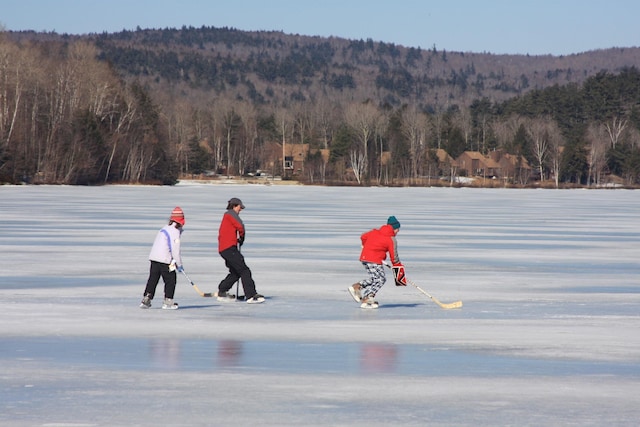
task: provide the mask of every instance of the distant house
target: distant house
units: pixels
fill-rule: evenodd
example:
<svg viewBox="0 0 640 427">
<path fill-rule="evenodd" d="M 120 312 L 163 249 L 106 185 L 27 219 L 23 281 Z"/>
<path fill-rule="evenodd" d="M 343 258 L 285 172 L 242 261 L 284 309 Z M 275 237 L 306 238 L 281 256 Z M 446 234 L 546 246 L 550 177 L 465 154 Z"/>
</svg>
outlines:
<svg viewBox="0 0 640 427">
<path fill-rule="evenodd" d="M 456 160 L 458 167 L 458 171 L 460 175 L 472 177 L 474 176 L 491 177 L 497 176 L 499 173 L 499 165 L 492 159 L 490 157 L 486 157 L 477 151 L 464 151 Z"/>
<path fill-rule="evenodd" d="M 435 155 L 438 162 L 439 174 L 443 176 L 454 177 L 457 173 L 458 168 L 458 164 L 456 160 L 448 154 L 445 150 L 440 148 L 435 150 Z"/>
<path fill-rule="evenodd" d="M 489 157 L 498 165 L 499 171 L 497 177 L 505 179 L 513 179 L 519 181 L 527 181 L 531 175 L 532 169 L 527 160 L 522 156 L 518 156 L 503 152 L 502 150 L 496 150 L 489 153 Z"/>
<path fill-rule="evenodd" d="M 275 176 L 276 175 L 280 175 L 282 172 L 282 145 L 276 142 L 265 142 L 262 147 L 262 153 L 259 157 L 264 160 L 263 161 L 260 168 Z"/>
<path fill-rule="evenodd" d="M 264 153 L 263 159 L 266 159 L 261 167 L 275 175 L 283 173 L 286 176 L 293 176 L 302 174 L 304 171 L 304 163 L 309 153 L 309 144 L 285 144 L 283 150 L 283 144 L 276 142 L 266 142 L 263 147 Z"/>
<path fill-rule="evenodd" d="M 304 173 L 304 164 L 309 152 L 309 144 L 285 144 L 284 149 L 285 162 L 284 164 L 286 175 L 299 175 Z"/>
</svg>

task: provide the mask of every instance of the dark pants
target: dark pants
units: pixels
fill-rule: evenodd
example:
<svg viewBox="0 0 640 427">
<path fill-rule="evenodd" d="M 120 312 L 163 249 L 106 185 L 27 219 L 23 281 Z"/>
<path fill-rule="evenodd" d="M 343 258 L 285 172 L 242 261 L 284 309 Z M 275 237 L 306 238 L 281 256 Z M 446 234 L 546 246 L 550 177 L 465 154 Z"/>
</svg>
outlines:
<svg viewBox="0 0 640 427">
<path fill-rule="evenodd" d="M 220 256 L 225 260 L 225 264 L 229 270 L 229 274 L 221 281 L 218 288 L 219 292 L 227 292 L 233 287 L 234 283 L 241 279 L 245 296 L 248 299 L 252 297 L 256 294 L 255 284 L 252 278 L 251 272 L 249 268 L 246 264 L 243 256 L 237 248 L 238 247 L 232 247 L 221 252 L 220 251 Z"/>
<path fill-rule="evenodd" d="M 145 290 L 145 295 L 149 295 L 151 299 L 153 299 L 160 277 L 162 277 L 164 284 L 164 297 L 167 298 L 173 299 L 177 280 L 175 271 L 169 271 L 169 264 L 162 263 L 154 261 L 150 261 L 150 271 Z"/>
</svg>

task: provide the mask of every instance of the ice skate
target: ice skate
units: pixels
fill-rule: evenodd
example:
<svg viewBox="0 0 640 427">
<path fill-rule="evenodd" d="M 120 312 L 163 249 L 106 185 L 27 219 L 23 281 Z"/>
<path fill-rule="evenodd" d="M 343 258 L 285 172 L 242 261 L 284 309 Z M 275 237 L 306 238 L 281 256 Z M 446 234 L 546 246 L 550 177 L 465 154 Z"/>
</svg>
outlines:
<svg viewBox="0 0 640 427">
<path fill-rule="evenodd" d="M 229 302 L 234 301 L 236 300 L 236 296 L 227 292 L 216 292 L 215 295 L 218 301 L 225 302 Z"/>
<path fill-rule="evenodd" d="M 173 310 L 178 309 L 178 304 L 173 301 L 173 299 L 167 298 L 165 298 L 162 307 L 162 309 L 167 310 Z"/>
<path fill-rule="evenodd" d="M 151 298 L 147 295 L 145 295 L 142 300 L 139 307 L 142 309 L 147 309 L 151 307 Z"/>
<path fill-rule="evenodd" d="M 352 285 L 348 288 L 348 289 L 351 295 L 356 302 L 361 302 L 362 300 L 361 294 L 360 289 L 361 291 L 361 287 L 360 283 L 356 283 Z"/>
<path fill-rule="evenodd" d="M 366 309 L 377 309 L 379 306 L 378 302 L 374 300 L 374 296 L 372 295 L 367 295 L 369 296 L 365 296 L 362 300 L 361 308 Z"/>
<path fill-rule="evenodd" d="M 259 294 L 255 294 L 255 295 L 250 298 L 249 298 L 246 300 L 248 304 L 254 304 L 263 303 L 265 300 L 264 296 L 263 296 Z"/>
</svg>

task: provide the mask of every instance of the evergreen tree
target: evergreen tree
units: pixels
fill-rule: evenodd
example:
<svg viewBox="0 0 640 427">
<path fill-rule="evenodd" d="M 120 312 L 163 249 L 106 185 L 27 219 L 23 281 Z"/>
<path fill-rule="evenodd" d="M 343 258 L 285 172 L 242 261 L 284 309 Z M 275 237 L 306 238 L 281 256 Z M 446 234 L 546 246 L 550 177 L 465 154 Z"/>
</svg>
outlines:
<svg viewBox="0 0 640 427">
<path fill-rule="evenodd" d="M 561 178 L 562 182 L 577 184 L 586 184 L 588 176 L 588 167 L 586 151 L 580 144 L 574 143 L 569 143 L 565 148 L 562 155 Z"/>
</svg>

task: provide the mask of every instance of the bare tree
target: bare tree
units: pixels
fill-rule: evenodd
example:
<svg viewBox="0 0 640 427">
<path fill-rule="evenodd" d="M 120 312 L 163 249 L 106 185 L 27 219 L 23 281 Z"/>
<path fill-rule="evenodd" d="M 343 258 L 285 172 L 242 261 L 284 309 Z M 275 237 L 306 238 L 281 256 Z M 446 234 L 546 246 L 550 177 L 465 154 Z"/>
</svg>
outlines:
<svg viewBox="0 0 640 427">
<path fill-rule="evenodd" d="M 494 121 L 491 125 L 493 132 L 497 139 L 498 147 L 502 148 L 507 147 L 512 143 L 518 130 L 524 123 L 524 118 L 517 115 L 511 115 L 505 120 Z"/>
<path fill-rule="evenodd" d="M 140 84 L 133 84 L 128 88 L 131 93 L 135 114 L 132 120 L 132 124 L 126 137 L 126 145 L 124 165 L 121 173 L 123 182 L 138 182 L 158 179 L 163 180 L 167 175 L 167 168 L 173 160 L 168 146 L 165 128 L 166 122 L 160 114 L 160 108 L 154 104 L 149 93 Z"/>
<path fill-rule="evenodd" d="M 16 125 L 16 120 L 20 106 L 24 83 L 22 75 L 24 71 L 25 59 L 18 48 L 12 44 L 4 42 L 0 40 L 0 154 L 10 145 L 12 135 Z"/>
<path fill-rule="evenodd" d="M 550 134 L 558 131 L 555 123 L 551 117 L 540 117 L 539 118 L 527 119 L 524 122 L 525 129 L 533 145 L 533 153 L 536 159 L 538 169 L 541 181 L 544 181 L 545 177 L 545 171 L 544 169 L 548 155 Z"/>
<path fill-rule="evenodd" d="M 226 157 L 226 174 L 229 179 L 231 172 L 231 164 L 233 163 L 231 147 L 235 131 L 236 119 L 237 115 L 236 114 L 234 105 L 228 105 L 224 111 L 222 117 L 222 125 L 224 132 L 225 137 Z"/>
<path fill-rule="evenodd" d="M 555 187 L 558 188 L 559 186 L 559 180 L 561 172 L 561 167 L 562 153 L 564 145 L 564 140 L 560 131 L 549 133 L 549 157 L 551 168 L 551 172 L 554 178 Z"/>
<path fill-rule="evenodd" d="M 366 169 L 366 157 L 361 149 L 354 149 L 350 151 L 350 165 L 355 177 L 359 185 L 362 182 L 363 174 Z"/>
<path fill-rule="evenodd" d="M 409 143 L 409 148 L 411 171 L 410 171 L 412 178 L 417 178 L 421 172 L 420 169 L 421 161 L 426 148 L 428 121 L 426 115 L 416 106 L 414 105 L 409 107 L 403 112 L 401 128 L 402 133 Z"/>
<path fill-rule="evenodd" d="M 369 148 L 369 144 L 373 139 L 378 122 L 381 120 L 381 114 L 371 101 L 363 103 L 353 103 L 347 106 L 345 112 L 345 121 L 349 127 L 353 130 L 359 144 L 361 154 L 357 156 L 358 160 L 359 168 L 361 168 L 361 175 L 367 177 L 369 157 L 368 159 Z"/>
<path fill-rule="evenodd" d="M 377 180 L 378 184 L 385 183 L 386 185 L 389 181 L 389 156 L 384 157 L 383 141 L 384 143 L 384 135 L 389 122 L 389 114 L 384 114 L 384 112 L 381 116 L 381 120 L 377 123 L 375 131 L 378 146 L 379 158 L 379 164 Z"/>
<path fill-rule="evenodd" d="M 111 134 L 108 143 L 110 146 L 110 152 L 104 177 L 105 184 L 109 178 L 114 160 L 121 141 L 126 137 L 133 123 L 133 121 L 136 116 L 136 105 L 129 92 L 124 92 L 122 98 L 118 112 L 114 111 L 109 117 L 109 121 L 111 124 Z"/>
<path fill-rule="evenodd" d="M 46 76 L 50 79 L 46 84 L 44 94 L 47 100 L 48 107 L 47 116 L 47 131 L 45 149 L 41 171 L 46 182 L 71 183 L 75 175 L 82 169 L 86 170 L 92 166 L 89 142 L 77 135 L 72 135 L 72 126 L 76 113 L 83 111 L 106 113 L 105 108 L 99 100 L 107 95 L 107 91 L 97 91 L 93 85 L 97 82 L 92 76 L 101 67 L 96 64 L 96 50 L 94 46 L 83 42 L 69 44 L 66 49 L 66 58 L 48 63 L 44 62 L 50 71 Z"/>
<path fill-rule="evenodd" d="M 286 177 L 287 166 L 286 161 L 286 150 L 287 140 L 290 144 L 293 141 L 294 119 L 289 109 L 281 108 L 276 111 L 275 119 L 280 131 L 282 146 L 282 175 Z"/>
<path fill-rule="evenodd" d="M 464 141 L 466 149 L 471 149 L 471 145 L 470 143 L 473 129 L 470 109 L 466 107 L 461 107 L 455 111 L 452 117 L 451 123 L 460 130 L 463 136 Z M 477 151 L 480 151 L 479 147 L 477 147 Z"/>
<path fill-rule="evenodd" d="M 609 136 L 611 144 L 611 147 L 615 149 L 619 141 L 620 137 L 627 125 L 628 120 L 624 119 L 624 120 L 618 117 L 613 117 L 610 122 L 605 123 L 605 127 Z"/>
<path fill-rule="evenodd" d="M 207 129 L 209 144 L 211 148 L 212 156 L 211 162 L 217 172 L 222 168 L 223 162 L 223 157 L 224 145 L 223 143 L 225 134 L 223 125 L 224 117 L 224 111 L 215 104 L 212 103 L 207 106 L 205 113 L 207 116 L 207 122 L 208 124 Z"/>
<path fill-rule="evenodd" d="M 242 123 L 238 112 L 241 108 L 242 103 L 236 100 L 220 99 L 211 105 L 212 114 L 211 117 L 211 132 L 213 136 L 214 153 L 219 154 L 219 165 L 224 165 L 227 177 L 231 176 L 233 169 L 232 165 L 238 164 L 242 149 L 240 139 L 242 131 Z M 218 157 L 218 154 L 214 154 L 214 157 Z"/>
<path fill-rule="evenodd" d="M 610 134 L 605 125 L 599 125 L 591 123 L 588 127 L 586 134 L 586 138 L 589 144 L 589 154 L 587 159 L 589 166 L 588 181 L 587 185 L 591 185 L 592 181 L 596 185 L 600 185 L 601 179 L 601 175 L 606 165 L 606 153 Z"/>
<path fill-rule="evenodd" d="M 192 108 L 190 104 L 184 100 L 179 99 L 172 103 L 161 112 L 162 117 L 166 123 L 168 140 L 171 156 L 175 158 L 179 166 L 179 174 L 183 175 L 191 172 L 191 167 L 190 163 L 191 159 L 190 141 L 193 137 L 192 134 L 194 127 L 192 124 Z"/>
<path fill-rule="evenodd" d="M 293 118 L 294 132 L 298 137 L 299 144 L 309 143 L 312 138 L 312 134 L 315 123 L 313 117 L 313 113 L 308 102 L 300 103 L 293 106 Z M 304 166 L 305 158 L 302 159 L 302 173 L 304 173 Z"/>
<path fill-rule="evenodd" d="M 320 135 L 320 140 L 322 148 L 327 149 L 329 148 L 329 143 L 332 139 L 335 128 L 335 124 L 338 120 L 337 118 L 340 114 L 339 105 L 330 102 L 329 98 L 323 97 L 313 104 L 313 111 L 312 115 L 316 121 L 316 126 Z"/>
<path fill-rule="evenodd" d="M 242 124 L 242 140 L 237 161 L 238 163 L 238 169 L 242 175 L 247 172 L 247 165 L 250 164 L 256 163 L 255 155 L 256 151 L 256 144 L 258 137 L 258 121 L 257 112 L 253 104 L 247 103 L 246 102 L 238 105 L 237 112 Z"/>
</svg>

